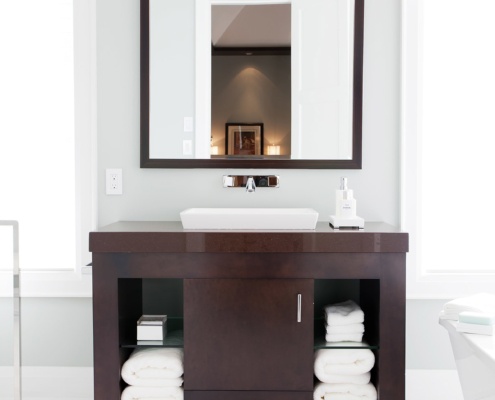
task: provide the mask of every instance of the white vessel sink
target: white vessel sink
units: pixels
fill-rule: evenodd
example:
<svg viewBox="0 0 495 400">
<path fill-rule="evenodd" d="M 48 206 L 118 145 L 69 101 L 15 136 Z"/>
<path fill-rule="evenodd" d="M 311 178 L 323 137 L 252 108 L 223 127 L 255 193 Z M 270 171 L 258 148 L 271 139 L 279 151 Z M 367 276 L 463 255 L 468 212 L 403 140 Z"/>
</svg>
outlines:
<svg viewBox="0 0 495 400">
<path fill-rule="evenodd" d="M 247 230 L 268 229 L 279 230 L 277 229 L 290 230 L 315 229 L 318 218 L 318 212 L 309 208 L 192 208 L 184 210 L 180 214 L 182 224 L 184 229 L 232 229 Z"/>
</svg>

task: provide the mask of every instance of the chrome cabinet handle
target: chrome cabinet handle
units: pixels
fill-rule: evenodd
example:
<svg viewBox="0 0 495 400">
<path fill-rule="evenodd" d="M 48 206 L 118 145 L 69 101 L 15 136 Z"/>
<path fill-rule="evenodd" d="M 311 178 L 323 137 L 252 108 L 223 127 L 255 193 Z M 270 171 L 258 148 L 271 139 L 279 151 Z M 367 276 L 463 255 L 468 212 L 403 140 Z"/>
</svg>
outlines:
<svg viewBox="0 0 495 400">
<path fill-rule="evenodd" d="M 300 317 L 302 316 L 301 313 L 302 313 L 301 308 L 302 300 L 302 296 L 303 295 L 299 294 L 297 296 L 297 322 L 300 323 L 302 318 Z"/>
</svg>

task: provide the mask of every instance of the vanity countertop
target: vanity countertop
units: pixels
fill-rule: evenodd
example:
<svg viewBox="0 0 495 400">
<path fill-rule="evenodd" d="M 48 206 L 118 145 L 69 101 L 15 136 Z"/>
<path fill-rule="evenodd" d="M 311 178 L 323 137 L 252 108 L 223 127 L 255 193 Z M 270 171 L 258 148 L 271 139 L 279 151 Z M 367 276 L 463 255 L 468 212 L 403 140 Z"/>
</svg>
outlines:
<svg viewBox="0 0 495 400">
<path fill-rule="evenodd" d="M 97 231 L 90 233 L 90 252 L 97 253 L 141 252 L 148 253 L 275 253 L 317 253 L 321 252 L 340 253 L 404 253 L 408 251 L 408 234 L 388 224 L 379 222 L 370 222 L 365 224 L 365 228 L 361 230 L 335 230 L 326 222 L 318 222 L 315 230 L 184 230 L 180 221 L 163 222 L 159 221 L 121 221 L 101 228 Z"/>
</svg>

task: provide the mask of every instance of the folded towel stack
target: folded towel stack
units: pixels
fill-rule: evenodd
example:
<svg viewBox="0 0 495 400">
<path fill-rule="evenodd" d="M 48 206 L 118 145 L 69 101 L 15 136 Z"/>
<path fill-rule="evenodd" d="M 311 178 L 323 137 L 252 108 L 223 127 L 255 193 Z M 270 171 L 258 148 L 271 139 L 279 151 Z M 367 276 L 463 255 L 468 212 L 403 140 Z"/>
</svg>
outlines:
<svg viewBox="0 0 495 400">
<path fill-rule="evenodd" d="M 183 381 L 182 376 L 184 371 L 183 366 L 183 350 L 179 348 L 159 348 L 151 347 L 149 348 L 141 348 L 135 349 L 129 358 L 124 364 L 121 371 L 122 379 L 131 386 L 124 389 L 121 396 L 121 400 L 141 400 L 152 399 L 183 400 L 184 396 L 182 386 Z"/>
<path fill-rule="evenodd" d="M 458 321 L 460 312 L 469 312 L 484 313 L 490 315 L 495 314 L 495 295 L 484 293 L 479 293 L 477 294 L 456 299 L 455 299 L 446 303 L 443 307 L 443 309 L 440 314 L 439 318 Z"/>
<path fill-rule="evenodd" d="M 495 313 L 482 313 L 476 312 L 464 311 L 459 313 L 459 318 L 456 328 L 457 332 L 480 334 L 485 335 L 493 335 L 495 330 Z"/>
<path fill-rule="evenodd" d="M 316 376 L 321 382 L 316 384 L 314 392 L 314 400 L 338 399 L 345 400 L 377 400 L 377 394 L 376 389 L 370 381 L 370 372 L 374 365 L 375 359 L 373 352 L 369 349 L 358 348 L 354 349 L 320 349 L 315 352 L 314 372 Z"/>
<path fill-rule="evenodd" d="M 326 332 L 325 338 L 327 342 L 335 342 L 346 341 L 361 342 L 364 331 L 364 314 L 360 307 L 352 300 L 349 300 L 344 302 L 326 306 L 324 309 L 325 310 Z"/>
<path fill-rule="evenodd" d="M 458 321 L 455 325 L 458 332 L 479 334 L 486 335 L 493 335 L 495 331 L 495 296 L 487 293 L 479 293 L 474 295 L 458 298 L 446 303 L 440 313 L 440 319 L 445 319 Z"/>
</svg>

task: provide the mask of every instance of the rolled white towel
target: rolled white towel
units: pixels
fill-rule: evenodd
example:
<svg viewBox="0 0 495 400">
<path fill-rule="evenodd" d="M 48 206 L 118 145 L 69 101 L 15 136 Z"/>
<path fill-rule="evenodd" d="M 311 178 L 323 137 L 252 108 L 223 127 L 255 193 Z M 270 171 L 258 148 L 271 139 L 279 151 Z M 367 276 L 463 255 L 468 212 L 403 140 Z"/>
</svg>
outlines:
<svg viewBox="0 0 495 400">
<path fill-rule="evenodd" d="M 121 400 L 158 400 L 156 399 L 165 400 L 184 400 L 184 393 L 182 387 L 153 387 L 133 386 L 129 386 L 124 389 L 121 396 Z"/>
<path fill-rule="evenodd" d="M 466 311 L 486 313 L 491 314 L 495 314 L 495 295 L 487 293 L 479 293 L 474 295 L 458 298 L 450 301 L 444 304 L 442 312 L 440 314 L 440 318 L 452 320 L 458 320 L 460 312 Z"/>
<path fill-rule="evenodd" d="M 158 387 L 173 386 L 178 387 L 182 385 L 183 381 L 181 377 L 184 371 L 183 366 L 183 349 L 177 348 L 140 348 L 135 350 L 124 364 L 121 371 L 121 375 L 124 381 L 130 385 L 147 387 L 152 386 L 160 386 Z"/>
<path fill-rule="evenodd" d="M 356 384 L 344 384 L 319 383 L 315 386 L 314 393 L 314 400 L 377 400 L 377 392 L 373 384 L 369 383 L 364 385 Z"/>
<path fill-rule="evenodd" d="M 371 375 L 369 371 L 365 373 L 356 375 L 348 374 L 339 374 L 327 373 L 321 376 L 325 379 L 324 383 L 344 383 L 359 384 L 363 385 L 369 383 Z"/>
<path fill-rule="evenodd" d="M 363 334 L 361 333 L 326 333 L 325 338 L 326 342 L 332 342 L 330 343 L 337 342 L 362 342 Z"/>
<path fill-rule="evenodd" d="M 324 307 L 325 313 L 325 319 L 328 325 L 343 325 L 360 323 L 364 323 L 364 314 L 360 307 L 353 300 L 349 300 L 344 302 L 330 305 Z"/>
<path fill-rule="evenodd" d="M 332 334 L 353 333 L 362 333 L 365 331 L 363 323 L 356 323 L 358 324 L 336 325 L 330 325 L 326 324 L 325 326 L 327 335 L 328 334 Z"/>
<path fill-rule="evenodd" d="M 320 349 L 315 352 L 314 365 L 314 372 L 317 378 L 322 382 L 327 382 L 333 378 L 333 375 L 359 375 L 367 373 L 373 368 L 375 361 L 375 357 L 372 351 L 368 349 L 342 349 Z"/>
</svg>

